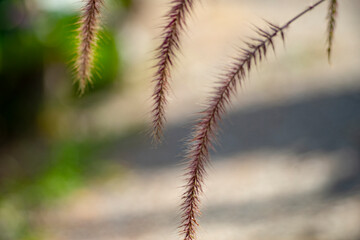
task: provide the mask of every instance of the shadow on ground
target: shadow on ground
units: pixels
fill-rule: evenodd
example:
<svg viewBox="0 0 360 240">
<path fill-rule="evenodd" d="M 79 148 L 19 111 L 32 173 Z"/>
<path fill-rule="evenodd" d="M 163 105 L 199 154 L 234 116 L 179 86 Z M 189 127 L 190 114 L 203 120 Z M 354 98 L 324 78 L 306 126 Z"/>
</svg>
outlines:
<svg viewBox="0 0 360 240">
<path fill-rule="evenodd" d="M 329 94 L 313 97 L 296 102 L 292 102 L 278 106 L 260 107 L 243 110 L 233 113 L 226 117 L 221 127 L 221 133 L 218 140 L 220 144 L 212 155 L 214 160 L 220 156 L 229 156 L 239 153 L 243 153 L 261 150 L 290 150 L 302 155 L 315 150 L 327 152 L 337 151 L 342 149 L 359 153 L 360 149 L 360 90 L 355 90 L 350 92 Z M 184 148 L 184 140 L 189 135 L 191 127 L 184 125 L 167 129 L 165 133 L 165 143 L 154 149 L 149 140 L 140 135 L 129 138 L 120 144 L 115 143 L 114 148 L 111 152 L 111 156 L 124 156 L 128 164 L 136 168 L 163 167 L 175 165 L 181 162 Z"/>
<path fill-rule="evenodd" d="M 337 160 L 336 171 L 349 171 L 345 174 L 338 174 L 342 177 L 335 176 L 320 188 L 313 191 L 300 191 L 294 194 L 282 194 L 267 198 L 257 198 L 238 202 L 214 203 L 207 205 L 204 209 L 205 215 L 201 220 L 205 229 L 212 229 L 211 234 L 217 231 L 225 232 L 231 236 L 243 236 L 244 232 L 255 226 L 259 227 L 256 237 L 251 239 L 289 239 L 289 236 L 298 236 L 290 239 L 339 239 L 332 235 L 332 226 L 324 228 L 324 225 L 338 223 L 338 232 L 350 239 L 358 239 L 356 213 L 359 209 L 357 204 L 360 193 L 360 88 L 347 92 L 326 94 L 274 106 L 266 106 L 242 110 L 230 114 L 222 125 L 222 131 L 219 141 L 221 145 L 216 153 L 211 154 L 213 161 L 223 161 L 228 157 L 260 151 L 267 152 L 292 152 L 297 156 L 295 161 L 310 161 L 317 158 L 306 156 L 312 153 L 323 153 L 327 156 L 340 156 Z M 175 230 L 178 222 L 175 210 L 164 206 L 137 212 L 138 204 L 143 201 L 153 201 L 157 203 L 162 199 L 156 192 L 167 184 L 159 180 L 157 184 L 147 185 L 146 188 L 155 187 L 154 193 L 156 197 L 148 193 L 137 196 L 136 191 L 122 190 L 114 201 L 114 195 L 101 193 L 105 205 L 112 202 L 120 206 L 128 204 L 127 211 L 115 207 L 111 214 L 83 221 L 55 221 L 58 229 L 69 239 L 112 239 L 115 235 L 122 239 L 157 239 L 161 236 Z M 183 141 L 189 133 L 190 127 L 183 125 L 169 128 L 165 134 L 166 142 L 156 149 L 140 134 L 117 141 L 103 153 L 107 159 L 121 159 L 121 163 L 136 169 L 141 173 L 150 169 L 171 168 L 182 162 Z M 153 180 L 154 175 L 148 175 L 149 180 L 137 183 L 130 178 L 127 183 L 132 187 L 147 184 Z M 269 238 L 269 232 L 273 232 L 274 238 Z M 260 164 L 272 159 L 262 159 Z M 296 188 L 296 182 L 288 182 Z M 130 194 L 131 202 L 125 195 Z M 166 181 L 166 177 L 156 176 Z M 325 238 L 316 238 L 324 234 Z M 220 239 L 213 236 L 208 239 Z M 154 171 L 155 176 L 159 171 Z"/>
<path fill-rule="evenodd" d="M 306 154 L 315 151 L 329 153 L 341 151 L 347 151 L 352 159 L 353 168 L 352 174 L 334 185 L 330 192 L 339 193 L 360 187 L 360 89 L 355 89 L 351 91 L 339 93 L 330 93 L 296 101 L 288 102 L 282 105 L 251 108 L 232 113 L 223 122 L 216 153 L 212 153 L 212 160 L 217 160 L 229 156 L 262 150 L 277 151 L 291 151 L 305 158 Z M 117 159 L 120 155 L 129 166 L 141 169 L 145 169 L 174 166 L 182 163 L 182 155 L 184 151 L 184 141 L 190 132 L 190 126 L 182 125 L 167 129 L 165 133 L 165 143 L 156 148 L 151 145 L 148 140 L 140 135 L 129 138 L 124 142 L 116 143 L 110 153 L 112 159 Z"/>
</svg>

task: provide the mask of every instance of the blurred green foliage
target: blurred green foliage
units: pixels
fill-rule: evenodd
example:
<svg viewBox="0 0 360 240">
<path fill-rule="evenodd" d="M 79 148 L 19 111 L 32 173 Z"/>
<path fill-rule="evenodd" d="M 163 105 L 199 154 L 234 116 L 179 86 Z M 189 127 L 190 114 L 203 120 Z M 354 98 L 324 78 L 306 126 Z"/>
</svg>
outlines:
<svg viewBox="0 0 360 240">
<path fill-rule="evenodd" d="M 77 51 L 77 33 L 79 13 L 54 11 L 50 12 L 36 9 L 29 9 L 29 4 L 21 0 L 16 1 L 0 0 L 0 122 L 0 146 L 11 139 L 36 133 L 36 118 L 47 99 L 43 98 L 47 90 L 51 94 L 56 93 L 57 89 L 67 89 L 63 98 L 78 99 L 78 87 L 74 78 L 73 69 Z M 103 27 L 98 34 L 98 46 L 95 51 L 95 58 L 93 76 L 93 84 L 87 88 L 86 96 L 96 92 L 111 89 L 112 83 L 121 81 L 121 62 L 119 58 L 121 46 L 114 36 L 114 31 L 109 28 Z M 48 69 L 55 65 L 62 66 L 63 73 L 56 72 L 49 75 Z M 52 90 L 45 88 L 44 75 L 56 83 L 51 85 Z M 120 8 L 131 6 L 130 1 L 120 1 Z M 61 78 L 58 76 L 66 76 Z"/>
<path fill-rule="evenodd" d="M 132 0 L 119 0 L 119 1 L 123 7 L 128 9 L 129 8 L 132 6 Z"/>
<path fill-rule="evenodd" d="M 102 179 L 106 176 L 111 175 L 107 168 L 108 162 L 104 161 L 99 156 L 102 150 L 106 148 L 112 140 L 111 139 L 95 140 L 86 139 L 80 140 L 64 139 L 56 142 L 50 146 L 47 154 L 45 154 L 42 169 L 33 175 L 19 178 L 3 187 L 0 192 L 0 239 L 8 240 L 41 239 L 41 229 L 37 229 L 32 220 L 32 214 L 39 208 L 51 205 L 72 191 L 80 187 L 84 186 L 88 183 L 97 179 Z M 122 171 L 120 165 L 112 165 L 111 169 L 116 171 L 118 176 Z"/>
<path fill-rule="evenodd" d="M 44 40 L 44 44 L 46 48 L 47 58 L 47 62 L 56 61 L 67 62 L 71 72 L 75 61 L 78 41 L 77 35 L 78 21 L 78 15 L 52 15 L 46 18 L 46 24 L 50 24 L 52 27 Z M 89 94 L 103 89 L 110 86 L 121 72 L 117 47 L 113 32 L 107 28 L 102 28 L 98 34 L 97 46 L 95 50 L 94 66 L 92 74 L 93 76 L 92 81 L 92 85 L 88 88 L 86 93 Z M 78 87 L 75 83 L 72 89 L 74 97 L 78 98 Z M 72 74 L 72 81 L 77 82 Z"/>
<path fill-rule="evenodd" d="M 5 141 L 31 131 L 35 123 L 36 115 L 39 110 L 43 89 L 42 89 L 43 57 L 44 49 L 31 27 L 31 23 L 27 21 L 26 13 L 23 5 L 18 1 L 3 1 L 0 2 L 0 97 L 0 146 Z"/>
<path fill-rule="evenodd" d="M 97 155 L 108 145 L 108 140 L 91 140 L 84 138 L 79 139 L 76 132 L 64 138 L 58 136 L 50 138 L 42 132 L 45 127 L 38 124 L 45 124 L 40 119 L 45 112 L 57 113 L 56 117 L 61 117 L 62 111 L 59 106 L 65 109 L 75 107 L 71 105 L 64 107 L 64 103 L 68 104 L 78 101 L 77 87 L 74 81 L 72 66 L 76 56 L 78 12 L 59 10 L 48 10 L 37 5 L 42 1 L 12 0 L 0 0 L 0 168 L 5 166 L 1 153 L 9 151 L 10 147 L 26 138 L 28 149 L 16 161 L 17 166 L 20 170 L 14 174 L 9 170 L 0 171 L 0 180 L 4 180 L 1 175 L 3 171 L 7 173 L 5 181 L 0 182 L 0 240 L 30 240 L 41 239 L 41 231 L 34 226 L 32 213 L 43 206 L 50 205 L 73 190 L 82 186 L 102 172 L 101 170 L 105 165 Z M 105 92 L 111 89 L 114 83 L 121 83 L 121 70 L 122 63 L 120 57 L 121 45 L 116 38 L 116 29 L 106 25 L 100 30 L 98 45 L 95 54 L 93 85 L 89 87 L 83 99 L 99 92 Z M 132 0 L 112 0 L 115 2 L 120 14 L 129 10 L 132 5 Z M 43 148 L 38 152 L 33 149 L 33 144 L 40 138 L 45 138 L 40 141 L 45 143 Z M 56 122 L 48 122 L 46 127 L 56 129 Z M 24 151 L 15 147 L 11 151 L 19 152 Z M 58 71 L 51 71 L 54 65 Z M 55 103 L 48 103 L 54 100 L 55 94 Z M 45 81 L 51 81 L 50 85 Z"/>
</svg>

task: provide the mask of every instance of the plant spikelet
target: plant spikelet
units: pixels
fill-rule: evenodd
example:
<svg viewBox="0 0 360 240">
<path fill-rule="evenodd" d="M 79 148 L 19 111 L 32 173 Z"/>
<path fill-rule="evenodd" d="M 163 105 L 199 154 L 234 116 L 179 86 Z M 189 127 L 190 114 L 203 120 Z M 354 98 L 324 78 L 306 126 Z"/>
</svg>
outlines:
<svg viewBox="0 0 360 240">
<path fill-rule="evenodd" d="M 176 57 L 176 51 L 178 51 L 180 47 L 179 42 L 179 35 L 184 30 L 186 15 L 190 13 L 193 5 L 193 0 L 173 0 L 171 3 L 171 8 L 165 17 L 166 23 L 163 28 L 161 36 L 162 41 L 160 45 L 156 50 L 157 53 L 155 66 L 156 70 L 155 75 L 153 80 L 155 84 L 154 91 L 152 97 L 153 101 L 152 116 L 152 137 L 155 142 L 159 142 L 162 136 L 162 131 L 165 121 L 165 106 L 167 102 L 166 98 L 169 88 L 170 71 Z"/>
<path fill-rule="evenodd" d="M 274 39 L 278 36 L 284 41 L 284 32 L 289 26 L 293 22 L 326 0 L 321 0 L 306 9 L 282 26 L 278 26 L 268 22 L 268 28 L 264 29 L 255 27 L 257 38 L 252 38 L 245 48 L 241 48 L 239 56 L 234 59 L 233 63 L 221 78 L 207 102 L 205 110 L 200 113 L 201 115 L 193 130 L 192 136 L 188 142 L 188 148 L 186 157 L 188 164 L 185 175 L 186 177 L 185 191 L 182 198 L 183 200 L 181 207 L 182 213 L 182 221 L 180 226 L 180 230 L 184 240 L 195 240 L 196 236 L 197 218 L 200 214 L 199 206 L 200 202 L 200 195 L 203 191 L 203 182 L 206 171 L 206 166 L 209 162 L 209 150 L 212 149 L 216 136 L 219 122 L 225 113 L 227 105 L 231 102 L 231 96 L 236 93 L 237 84 L 241 84 L 252 68 L 266 57 L 269 47 L 275 51 Z"/>
<path fill-rule="evenodd" d="M 328 59 L 329 63 L 331 61 L 332 45 L 333 43 L 334 33 L 336 21 L 337 9 L 338 5 L 337 0 L 330 0 L 330 3 L 328 11 L 328 37 L 327 41 L 328 45 L 327 51 Z"/>
<path fill-rule="evenodd" d="M 85 0 L 84 5 L 79 23 L 80 25 L 79 30 L 79 41 L 77 57 L 76 62 L 76 76 L 79 86 L 79 91 L 81 95 L 85 92 L 85 89 L 88 83 L 92 83 L 91 82 L 92 75 L 91 74 L 93 66 L 94 50 L 96 46 L 99 24 L 101 8 L 103 4 L 103 0 Z"/>
</svg>

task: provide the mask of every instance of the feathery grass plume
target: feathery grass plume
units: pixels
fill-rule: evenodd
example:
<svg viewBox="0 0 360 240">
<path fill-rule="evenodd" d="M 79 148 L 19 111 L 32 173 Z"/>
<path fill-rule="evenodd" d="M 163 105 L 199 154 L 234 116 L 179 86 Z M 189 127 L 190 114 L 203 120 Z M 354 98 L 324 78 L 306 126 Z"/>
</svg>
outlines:
<svg viewBox="0 0 360 240">
<path fill-rule="evenodd" d="M 153 128 L 152 135 L 154 142 L 160 142 L 162 135 L 162 131 L 165 121 L 165 106 L 167 102 L 166 97 L 168 91 L 169 85 L 170 71 L 174 61 L 176 53 L 180 48 L 179 41 L 179 36 L 182 30 L 183 31 L 186 24 L 185 19 L 187 14 L 189 14 L 193 5 L 193 0 L 172 0 L 170 10 L 165 17 L 166 22 L 161 35 L 162 41 L 160 45 L 157 49 L 156 62 L 155 66 L 156 70 L 154 78 L 155 86 L 154 91 L 152 96 L 153 100 L 152 117 L 152 126 Z"/>
<path fill-rule="evenodd" d="M 228 71 L 223 76 L 212 95 L 208 100 L 206 109 L 201 114 L 201 116 L 194 128 L 192 137 L 188 143 L 188 148 L 186 157 L 188 164 L 186 175 L 186 179 L 185 192 L 182 197 L 183 201 L 181 206 L 182 214 L 182 219 L 180 228 L 185 240 L 195 240 L 196 236 L 197 218 L 200 213 L 199 207 L 202 190 L 203 179 L 206 172 L 206 166 L 209 161 L 209 150 L 213 145 L 217 131 L 218 123 L 225 112 L 227 104 L 231 103 L 231 97 L 236 91 L 237 83 L 241 84 L 244 79 L 249 73 L 252 67 L 262 60 L 267 54 L 269 46 L 275 51 L 274 38 L 279 35 L 284 42 L 284 30 L 288 28 L 290 24 L 326 0 L 321 0 L 306 9 L 282 26 L 277 26 L 268 22 L 268 30 L 256 28 L 257 38 L 252 38 L 252 43 L 246 43 L 247 48 L 242 48 L 240 52 L 240 56 L 236 59 Z"/>
<path fill-rule="evenodd" d="M 328 40 L 327 38 L 328 46 L 327 50 L 328 58 L 329 63 L 331 60 L 332 45 L 333 41 L 335 25 L 336 21 L 335 19 L 337 14 L 337 9 L 338 5 L 337 0 L 330 0 L 330 3 L 328 11 Z"/>
<path fill-rule="evenodd" d="M 79 30 L 79 43 L 77 57 L 75 66 L 76 70 L 76 76 L 79 86 L 79 91 L 81 95 L 85 92 L 86 85 L 91 82 L 91 73 L 93 66 L 93 59 L 94 49 L 96 45 L 98 28 L 99 28 L 100 11 L 103 4 L 103 0 L 84 0 L 84 6 L 82 9 L 82 13 L 81 18 L 79 22 L 80 26 L 78 32 Z"/>
</svg>

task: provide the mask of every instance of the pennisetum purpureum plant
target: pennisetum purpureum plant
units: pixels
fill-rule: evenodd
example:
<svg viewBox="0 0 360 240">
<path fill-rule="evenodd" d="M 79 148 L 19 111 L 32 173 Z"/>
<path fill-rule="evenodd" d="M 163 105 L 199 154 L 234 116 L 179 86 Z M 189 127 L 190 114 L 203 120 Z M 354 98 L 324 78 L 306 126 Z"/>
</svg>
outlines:
<svg viewBox="0 0 360 240">
<path fill-rule="evenodd" d="M 332 49 L 333 37 L 335 26 L 335 20 L 337 13 L 337 0 L 330 0 L 330 5 L 328 11 L 328 40 L 327 38 L 328 46 L 327 50 L 328 56 L 328 60 L 330 63 L 331 59 L 331 53 Z"/>
<path fill-rule="evenodd" d="M 242 83 L 253 67 L 263 60 L 266 56 L 269 48 L 275 51 L 275 46 L 274 41 L 279 37 L 284 41 L 285 37 L 284 32 L 292 23 L 322 3 L 327 0 L 321 0 L 308 7 L 283 25 L 278 26 L 267 21 L 267 29 L 257 28 L 255 30 L 257 37 L 250 39 L 250 42 L 246 42 L 246 47 L 241 49 L 238 55 L 219 80 L 212 94 L 205 103 L 205 107 L 193 129 L 192 135 L 187 143 L 187 149 L 186 158 L 188 165 L 185 175 L 186 175 L 185 191 L 182 198 L 183 200 L 181 207 L 182 213 L 182 219 L 180 229 L 184 240 L 196 240 L 196 228 L 198 224 L 197 219 L 200 214 L 199 206 L 200 202 L 200 196 L 203 191 L 203 182 L 206 171 L 206 167 L 209 161 L 209 149 L 213 148 L 213 144 L 218 130 L 218 124 L 222 117 L 225 113 L 227 105 L 231 102 L 231 96 L 236 93 L 237 85 Z M 333 16 L 336 11 L 336 1 L 332 0 L 330 5 L 331 13 L 329 17 L 329 48 L 328 52 L 330 55 L 333 32 L 335 21 Z"/>
<path fill-rule="evenodd" d="M 162 131 L 165 121 L 165 106 L 167 102 L 167 96 L 169 88 L 170 72 L 175 59 L 175 53 L 180 49 L 180 34 L 186 25 L 186 17 L 190 12 L 193 6 L 193 0 L 172 0 L 170 10 L 165 17 L 166 21 L 161 35 L 162 41 L 160 45 L 157 49 L 156 62 L 155 66 L 156 70 L 154 78 L 155 85 L 153 94 L 152 123 L 153 128 L 152 133 L 153 141 L 158 142 L 162 139 Z"/>
<path fill-rule="evenodd" d="M 319 0 L 304 10 L 284 24 L 280 26 L 267 22 L 267 28 L 254 27 L 257 36 L 244 43 L 246 48 L 241 48 L 231 64 L 219 80 L 212 93 L 206 102 L 205 107 L 195 125 L 191 136 L 187 143 L 187 151 L 185 157 L 187 161 L 185 189 L 182 198 L 181 210 L 182 210 L 180 230 L 184 240 L 196 240 L 196 234 L 197 220 L 200 214 L 200 198 L 203 191 L 203 183 L 207 165 L 209 161 L 209 151 L 213 146 L 218 130 L 218 125 L 226 111 L 227 105 L 231 102 L 231 98 L 236 92 L 237 88 L 249 74 L 252 68 L 265 58 L 269 49 L 275 50 L 274 41 L 279 38 L 283 41 L 285 40 L 285 32 L 293 22 L 324 2 L 329 1 L 329 5 L 327 17 L 328 22 L 327 53 L 329 61 L 331 57 L 334 32 L 338 5 L 337 0 Z M 180 48 L 180 36 L 186 25 L 186 19 L 193 7 L 194 0 L 171 0 L 170 9 L 166 16 L 161 36 L 161 43 L 156 51 L 155 62 L 154 91 L 152 95 L 153 103 L 152 112 L 152 131 L 153 141 L 158 142 L 161 138 L 165 120 L 165 109 L 170 82 L 172 68 L 176 55 Z M 94 49 L 96 43 L 100 16 L 103 0 L 85 0 L 80 22 L 78 54 L 75 67 L 80 93 L 84 93 L 87 84 L 91 82 L 91 77 Z"/>
<path fill-rule="evenodd" d="M 92 82 L 92 75 L 94 55 L 94 48 L 96 47 L 99 24 L 101 9 L 103 5 L 103 0 L 83 0 L 84 4 L 81 15 L 79 23 L 80 26 L 78 30 L 78 49 L 77 56 L 75 64 L 76 77 L 77 83 L 78 81 L 80 96 L 84 93 L 87 85 Z"/>
</svg>

